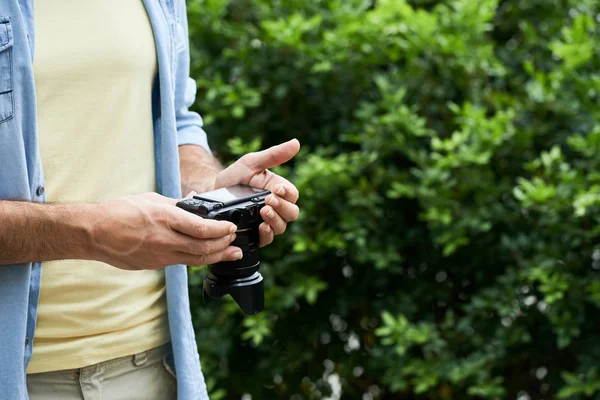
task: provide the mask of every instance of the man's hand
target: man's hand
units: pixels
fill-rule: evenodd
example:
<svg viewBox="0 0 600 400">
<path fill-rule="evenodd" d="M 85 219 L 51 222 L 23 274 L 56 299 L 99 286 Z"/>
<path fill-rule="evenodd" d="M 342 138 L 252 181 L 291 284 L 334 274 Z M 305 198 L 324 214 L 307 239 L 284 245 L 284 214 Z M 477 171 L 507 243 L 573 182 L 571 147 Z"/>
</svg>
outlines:
<svg viewBox="0 0 600 400">
<path fill-rule="evenodd" d="M 232 261 L 243 258 L 241 249 L 230 245 L 235 238 L 236 226 L 229 222 L 204 219 L 175 206 L 178 200 L 171 199 L 155 193 L 145 194 L 125 197 L 110 201 L 99 205 L 103 223 L 96 225 L 92 232 L 91 238 L 99 260 L 122 269 L 132 270 L 145 269 L 156 269 L 175 264 L 198 265 L 212 264 L 223 261 Z"/>
<path fill-rule="evenodd" d="M 236 226 L 230 222 L 207 220 L 176 207 L 177 200 L 168 198 L 155 193 L 147 193 L 94 204 L 79 203 L 71 204 L 41 204 L 26 202 L 0 201 L 0 266 L 38 261 L 74 259 L 101 261 L 119 268 L 130 270 L 162 268 L 174 264 L 201 265 L 242 259 L 242 250 L 230 245 L 235 238 Z"/>
<path fill-rule="evenodd" d="M 273 241 L 274 235 L 282 234 L 286 229 L 287 223 L 296 220 L 299 214 L 299 209 L 296 203 L 300 194 L 297 189 L 291 182 L 273 173 L 269 169 L 280 165 L 292 159 L 298 152 L 300 148 L 299 140 L 294 139 L 287 142 L 259 152 L 246 154 L 230 166 L 218 174 L 215 183 L 215 189 L 239 184 L 243 184 L 269 190 L 273 193 L 265 199 L 266 206 L 261 209 L 261 215 L 265 222 L 260 225 L 260 245 L 264 246 L 269 244 Z"/>
</svg>

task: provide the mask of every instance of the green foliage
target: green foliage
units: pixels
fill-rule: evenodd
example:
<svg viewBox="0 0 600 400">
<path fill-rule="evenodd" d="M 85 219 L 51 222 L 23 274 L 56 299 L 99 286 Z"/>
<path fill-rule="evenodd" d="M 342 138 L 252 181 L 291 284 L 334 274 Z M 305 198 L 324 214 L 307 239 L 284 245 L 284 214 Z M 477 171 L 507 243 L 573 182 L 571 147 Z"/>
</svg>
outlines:
<svg viewBox="0 0 600 400">
<path fill-rule="evenodd" d="M 198 83 L 197 110 L 204 116 L 212 145 L 226 163 L 241 155 L 297 136 L 304 146 L 298 158 L 276 171 L 294 181 L 301 193 L 301 218 L 263 252 L 267 310 L 256 316 L 244 317 L 230 300 L 203 305 L 201 298 L 202 269 L 191 270 L 192 303 L 203 366 L 213 399 L 238 399 L 247 392 L 254 399 L 316 399 L 335 398 L 350 399 L 600 399 L 600 77 L 600 3 L 596 0 L 323 0 L 189 0 L 188 4 L 193 74 Z"/>
</svg>

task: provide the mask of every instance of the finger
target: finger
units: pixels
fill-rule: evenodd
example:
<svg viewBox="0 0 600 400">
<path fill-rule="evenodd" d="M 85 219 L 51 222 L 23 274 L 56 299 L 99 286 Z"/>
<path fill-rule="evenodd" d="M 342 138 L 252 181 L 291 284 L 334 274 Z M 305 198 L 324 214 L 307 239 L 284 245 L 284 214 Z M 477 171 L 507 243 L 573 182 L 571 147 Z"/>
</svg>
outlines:
<svg viewBox="0 0 600 400">
<path fill-rule="evenodd" d="M 248 183 L 251 186 L 259 188 L 265 188 L 273 193 L 277 193 L 279 197 L 281 197 L 290 202 L 296 203 L 299 197 L 298 189 L 290 182 L 286 179 L 266 169 L 264 173 L 258 174 L 252 177 Z"/>
<path fill-rule="evenodd" d="M 267 185 L 266 189 L 286 200 L 293 203 L 296 203 L 299 197 L 299 192 L 297 188 L 290 182 L 286 179 L 278 175 L 273 174 Z"/>
<path fill-rule="evenodd" d="M 169 207 L 169 224 L 171 228 L 179 232 L 195 238 L 203 239 L 220 238 L 228 235 L 237 231 L 237 227 L 230 222 L 224 221 L 219 221 L 208 219 L 204 219 L 196 215 L 176 207 Z"/>
<path fill-rule="evenodd" d="M 242 157 L 244 165 L 245 164 L 255 171 L 259 171 L 278 166 L 292 159 L 297 154 L 300 149 L 300 143 L 296 138 L 289 141 L 269 148 L 259 152 L 250 153 Z"/>
<path fill-rule="evenodd" d="M 187 253 L 192 256 L 199 256 L 206 255 L 223 251 L 228 248 L 235 239 L 236 235 L 234 234 L 220 238 L 214 239 L 200 239 L 192 238 L 186 235 L 179 234 L 176 240 L 176 249 L 181 252 Z"/>
<path fill-rule="evenodd" d="M 274 238 L 274 234 L 271 228 L 267 223 L 263 222 L 259 227 L 259 246 L 262 247 L 266 246 L 272 243 Z"/>
<path fill-rule="evenodd" d="M 241 259 L 243 254 L 241 249 L 237 247 L 231 246 L 223 251 L 203 256 L 191 256 L 185 253 L 178 253 L 178 257 L 179 263 L 191 266 L 200 266 L 210 264 L 215 264 L 219 262 L 228 261 L 235 261 Z"/>
<path fill-rule="evenodd" d="M 260 212 L 263 219 L 267 224 L 269 224 L 275 235 L 281 234 L 285 232 L 287 224 L 277 213 L 272 207 L 267 205 L 268 206 L 263 207 Z"/>
<path fill-rule="evenodd" d="M 299 214 L 299 207 L 296 205 L 290 202 L 272 194 L 266 197 L 265 203 L 270 206 L 281 216 L 284 221 L 289 222 L 294 221 L 298 218 Z"/>
</svg>

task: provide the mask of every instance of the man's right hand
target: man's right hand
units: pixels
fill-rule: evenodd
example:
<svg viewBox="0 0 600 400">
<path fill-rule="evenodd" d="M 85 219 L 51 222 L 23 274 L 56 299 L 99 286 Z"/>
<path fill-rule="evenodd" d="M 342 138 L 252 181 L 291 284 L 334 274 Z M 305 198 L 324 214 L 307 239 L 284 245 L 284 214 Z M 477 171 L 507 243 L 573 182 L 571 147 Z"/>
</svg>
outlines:
<svg viewBox="0 0 600 400">
<path fill-rule="evenodd" d="M 99 214 L 98 223 L 94 224 L 90 234 L 96 259 L 122 269 L 131 270 L 156 269 L 175 264 L 193 265 L 197 266 L 225 261 L 232 261 L 243 258 L 241 249 L 229 245 L 235 240 L 236 226 L 230 222 L 205 219 L 176 207 L 177 200 L 171 199 L 155 193 L 144 194 L 124 197 L 99 204 L 96 210 Z"/>
<path fill-rule="evenodd" d="M 231 246 L 237 226 L 229 222 L 204 219 L 175 206 L 178 200 L 168 198 L 155 193 L 137 195 L 124 197 L 102 203 L 48 204 L 0 200 L 0 266 L 42 261 L 77 259 L 101 261 L 119 268 L 129 270 L 156 269 L 175 264 L 183 264 L 196 266 L 240 259 L 242 255 L 241 249 Z"/>
</svg>

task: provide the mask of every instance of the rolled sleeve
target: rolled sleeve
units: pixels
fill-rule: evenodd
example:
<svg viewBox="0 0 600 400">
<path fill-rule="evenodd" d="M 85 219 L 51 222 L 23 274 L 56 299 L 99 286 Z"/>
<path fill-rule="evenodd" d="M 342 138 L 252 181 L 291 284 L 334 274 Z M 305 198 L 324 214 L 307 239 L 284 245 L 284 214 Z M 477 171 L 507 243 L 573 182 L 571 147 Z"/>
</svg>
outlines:
<svg viewBox="0 0 600 400">
<path fill-rule="evenodd" d="M 207 135 L 203 128 L 203 120 L 199 114 L 189 110 L 196 98 L 196 81 L 189 77 L 190 71 L 190 57 L 187 18 L 185 1 L 178 1 L 177 10 L 179 26 L 177 30 L 180 34 L 178 40 L 180 44 L 177 55 L 177 67 L 175 79 L 175 92 L 176 124 L 179 146 L 191 144 L 203 147 L 207 152 L 211 153 L 208 141 Z"/>
</svg>

